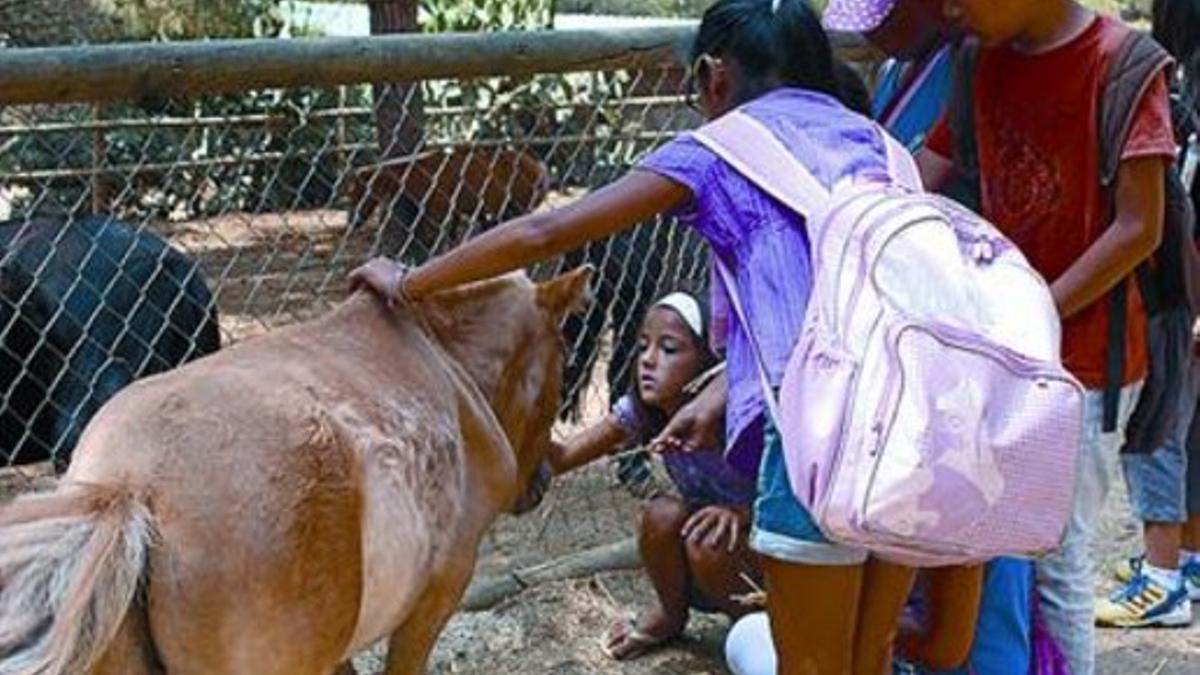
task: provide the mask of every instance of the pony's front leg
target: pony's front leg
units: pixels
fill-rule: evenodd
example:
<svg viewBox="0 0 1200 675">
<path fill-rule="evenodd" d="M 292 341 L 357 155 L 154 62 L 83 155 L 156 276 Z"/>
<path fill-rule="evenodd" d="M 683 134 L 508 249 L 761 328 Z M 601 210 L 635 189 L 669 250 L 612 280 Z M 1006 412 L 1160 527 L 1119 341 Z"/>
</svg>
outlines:
<svg viewBox="0 0 1200 675">
<path fill-rule="evenodd" d="M 339 667 L 332 675 L 358 675 L 357 671 L 352 662 L 348 660 Z"/>
</svg>

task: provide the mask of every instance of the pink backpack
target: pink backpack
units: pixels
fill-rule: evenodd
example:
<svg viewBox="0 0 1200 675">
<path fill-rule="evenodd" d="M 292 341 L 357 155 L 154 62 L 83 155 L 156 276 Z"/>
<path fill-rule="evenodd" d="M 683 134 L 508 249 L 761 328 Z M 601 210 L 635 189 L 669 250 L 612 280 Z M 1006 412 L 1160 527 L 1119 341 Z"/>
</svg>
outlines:
<svg viewBox="0 0 1200 675">
<path fill-rule="evenodd" d="M 912 157 L 883 131 L 893 184 L 844 182 L 828 190 L 761 124 L 743 112 L 732 112 L 698 130 L 694 137 L 766 192 L 805 218 L 812 247 L 814 284 L 801 335 L 788 362 L 776 402 L 759 352 L 759 372 L 770 411 L 782 436 L 791 488 L 830 540 L 865 549 L 885 559 L 912 566 L 934 566 L 981 561 L 1002 555 L 1032 556 L 1058 547 L 1072 503 L 1076 458 L 1081 441 L 1084 389 L 1060 364 L 1060 320 L 1046 284 L 1015 247 L 990 224 L 950 200 L 923 193 Z M 731 303 L 743 326 L 748 326 L 733 276 L 718 263 Z"/>
</svg>

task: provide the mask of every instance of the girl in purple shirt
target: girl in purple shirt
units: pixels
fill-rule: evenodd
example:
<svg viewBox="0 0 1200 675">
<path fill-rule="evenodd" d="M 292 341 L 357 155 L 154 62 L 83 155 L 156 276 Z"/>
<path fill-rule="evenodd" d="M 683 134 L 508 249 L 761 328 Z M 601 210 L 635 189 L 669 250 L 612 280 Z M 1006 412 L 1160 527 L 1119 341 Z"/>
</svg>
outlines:
<svg viewBox="0 0 1200 675">
<path fill-rule="evenodd" d="M 588 242 L 621 232 L 657 215 L 672 212 L 700 233 L 736 278 L 747 325 L 730 316 L 720 285 L 714 285 L 714 338 L 726 349 L 727 371 L 676 413 L 656 443 L 667 451 L 694 451 L 718 446 L 724 416 L 729 463 L 759 475 L 750 544 L 762 556 L 771 625 L 781 673 L 881 673 L 888 664 L 898 618 L 913 577 L 910 571 L 867 559 L 865 553 L 828 541 L 792 494 L 783 462 L 780 438 L 767 420 L 749 335 L 758 343 L 772 384 L 776 387 L 799 334 L 813 279 L 805 220 L 766 194 L 685 133 L 650 156 L 636 170 L 566 207 L 513 220 L 410 272 L 387 260 L 372 261 L 351 276 L 352 285 L 365 285 L 396 300 L 413 301 L 443 289 L 497 275 L 565 253 Z M 692 52 L 693 80 L 702 112 L 710 120 L 738 108 L 767 127 L 826 186 L 844 180 L 889 182 L 884 141 L 871 121 L 847 109 L 839 100 L 829 40 L 806 0 L 720 0 L 705 13 Z"/>
</svg>

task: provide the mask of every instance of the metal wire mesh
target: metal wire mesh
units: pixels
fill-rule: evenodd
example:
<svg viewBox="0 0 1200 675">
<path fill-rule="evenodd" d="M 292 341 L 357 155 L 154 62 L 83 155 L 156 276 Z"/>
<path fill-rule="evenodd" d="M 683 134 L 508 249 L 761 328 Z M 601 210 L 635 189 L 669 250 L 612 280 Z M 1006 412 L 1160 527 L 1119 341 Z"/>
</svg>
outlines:
<svg viewBox="0 0 1200 675">
<path fill-rule="evenodd" d="M 130 95 L 64 99 L 57 89 L 102 93 L 74 67 L 64 68 L 62 82 L 45 82 L 46 101 L 4 79 L 34 60 L 14 49 L 0 52 L 0 468 L 49 461 L 64 465 L 89 418 L 128 383 L 267 330 L 318 315 L 343 296 L 348 269 L 380 251 L 416 264 L 516 214 L 563 205 L 619 176 L 655 147 L 699 120 L 683 102 L 684 71 L 666 51 L 633 67 L 595 64 L 570 53 L 541 72 L 490 70 L 465 42 L 451 56 L 435 54 L 442 72 L 453 72 L 456 58 L 472 76 L 424 78 L 393 86 L 376 75 L 330 87 L 328 74 L 301 58 L 287 65 L 286 81 L 303 82 L 310 66 L 323 86 L 164 95 L 154 86 L 135 87 L 128 79 L 168 84 L 176 66 L 169 57 L 109 82 Z M 640 320 L 653 300 L 680 284 L 702 288 L 708 276 L 705 249 L 689 229 L 662 218 L 539 267 L 536 276 L 587 262 L 597 267 L 590 307 L 565 325 L 569 350 L 560 436 L 580 422 L 596 420 L 628 385 Z M 599 464 L 564 478 L 538 516 L 504 523 L 486 543 L 482 570 L 498 572 L 629 534 L 636 499 L 618 485 L 612 465 Z M 517 64 L 528 44 L 502 56 Z M 252 48 L 218 53 L 228 62 Z M 422 53 L 404 62 L 420 71 Z M 621 36 L 605 35 L 602 44 L 621 44 Z M 257 65 L 246 55 L 247 73 Z"/>
<path fill-rule="evenodd" d="M 430 79 L 396 86 L 367 81 L 331 87 L 278 89 L 81 103 L 0 104 L 0 344 L 0 467 L 67 460 L 91 414 L 129 382 L 269 329 L 318 315 L 343 296 L 345 272 L 380 251 L 416 264 L 516 214 L 563 205 L 622 174 L 649 150 L 698 121 L 682 100 L 683 72 L 666 58 L 657 68 L 552 71 L 533 75 Z M 593 303 L 565 327 L 570 348 L 563 419 L 594 421 L 628 384 L 640 318 L 653 300 L 682 281 L 700 282 L 708 275 L 704 249 L 687 229 L 660 219 L 537 268 L 537 276 L 587 262 L 596 266 Z M 564 480 L 538 518 L 506 523 L 487 541 L 483 567 L 496 572 L 627 534 L 634 500 L 616 485 L 610 465 L 592 467 Z"/>
</svg>

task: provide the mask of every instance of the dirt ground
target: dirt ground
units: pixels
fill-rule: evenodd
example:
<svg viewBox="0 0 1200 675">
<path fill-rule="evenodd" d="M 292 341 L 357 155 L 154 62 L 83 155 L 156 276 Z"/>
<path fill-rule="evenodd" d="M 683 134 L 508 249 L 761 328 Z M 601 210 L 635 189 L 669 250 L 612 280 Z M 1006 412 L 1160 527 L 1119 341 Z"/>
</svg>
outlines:
<svg viewBox="0 0 1200 675">
<path fill-rule="evenodd" d="M 632 663 L 616 664 L 605 657 L 599 647 L 600 638 L 612 622 L 645 602 L 652 590 L 640 572 L 602 573 L 590 578 L 553 583 L 528 590 L 489 611 L 456 616 L 445 631 L 434 654 L 430 672 L 464 675 L 527 674 L 714 675 L 726 673 L 721 655 L 722 641 L 729 624 L 726 620 L 697 614 L 680 643 Z M 1135 631 L 1101 630 L 1099 634 L 1098 672 L 1102 675 L 1194 675 L 1200 672 L 1200 615 L 1191 629 Z M 1138 532 L 1118 479 L 1117 492 L 1109 501 L 1095 551 L 1106 569 L 1137 547 Z M 581 511 L 561 516 L 577 523 L 576 529 L 595 535 L 591 513 Z M 358 664 L 362 675 L 380 673 L 378 652 L 362 656 Z M 634 500 L 617 498 L 622 489 L 608 486 L 616 515 L 630 512 Z M 494 537 L 507 541 L 510 530 L 527 527 L 511 521 L 499 524 Z M 1114 587 L 1105 574 L 1097 574 L 1097 589 L 1105 592 Z M 628 521 L 613 519 L 614 536 L 627 531 Z M 528 549 L 540 546 L 539 539 L 522 539 Z M 573 491 L 583 487 L 567 485 L 557 489 Z M 587 484 L 596 488 L 595 476 Z"/>
<path fill-rule="evenodd" d="M 624 675 L 724 673 L 720 650 L 727 621 L 697 615 L 681 642 L 630 664 L 611 663 L 599 650 L 599 640 L 611 622 L 647 601 L 652 590 L 639 572 L 617 572 L 534 587 L 488 611 L 456 616 L 442 635 L 431 664 L 431 672 L 482 675 L 615 673 Z M 199 258 L 220 289 L 218 297 L 225 339 L 243 339 L 275 326 L 308 318 L 343 296 L 345 271 L 365 257 L 374 243 L 370 229 L 347 234 L 343 212 L 323 211 L 281 216 L 232 216 L 168 226 L 167 238 Z M 535 564 L 629 536 L 638 501 L 617 484 L 609 467 L 597 466 L 560 480 L 539 511 L 522 519 L 502 518 L 481 547 L 478 574 L 494 574 Z M 1200 673 L 1200 616 L 1192 629 L 1166 631 L 1100 631 L 1100 673 L 1107 675 L 1179 675 Z M 1137 548 L 1138 531 L 1122 493 L 1110 499 L 1095 553 L 1105 569 Z M 52 484 L 41 467 L 0 471 L 0 501 L 7 495 Z M 359 657 L 359 672 L 366 675 L 382 672 L 379 650 Z M 587 417 L 601 414 L 608 392 L 593 390 Z M 1106 591 L 1113 585 L 1099 572 L 1096 587 Z"/>
<path fill-rule="evenodd" d="M 198 260 L 209 277 L 211 286 L 216 289 L 224 341 L 230 342 L 260 334 L 269 328 L 305 320 L 319 313 L 344 296 L 346 272 L 367 258 L 375 242 L 376 229 L 365 226 L 354 232 L 346 228 L 346 212 L 337 210 L 315 211 L 257 215 L 237 214 L 164 225 L 156 228 L 173 244 Z"/>
<path fill-rule="evenodd" d="M 640 571 L 607 573 L 534 587 L 484 612 L 458 614 L 447 626 L 433 655 L 429 672 L 441 675 L 576 675 L 610 673 L 616 675 L 717 675 L 725 673 L 721 652 L 727 620 L 696 614 L 681 642 L 634 662 L 619 664 L 606 659 L 599 647 L 600 638 L 612 622 L 643 604 L 652 591 Z M 618 486 L 607 469 L 600 466 L 559 482 L 539 511 L 520 519 L 502 518 L 482 546 L 478 575 L 523 567 L 628 536 L 637 501 Z M 1104 630 L 1099 631 L 1099 674 L 1104 675 L 1193 675 L 1200 672 L 1200 616 L 1190 629 L 1134 631 Z M 1138 530 L 1131 518 L 1119 480 L 1109 502 L 1095 550 L 1106 569 L 1137 547 Z M 0 473 L 0 496 L 51 485 L 43 467 Z M 356 658 L 360 675 L 382 674 L 382 648 L 377 648 Z M 1097 589 L 1105 592 L 1114 586 L 1105 574 L 1097 574 Z"/>
</svg>

